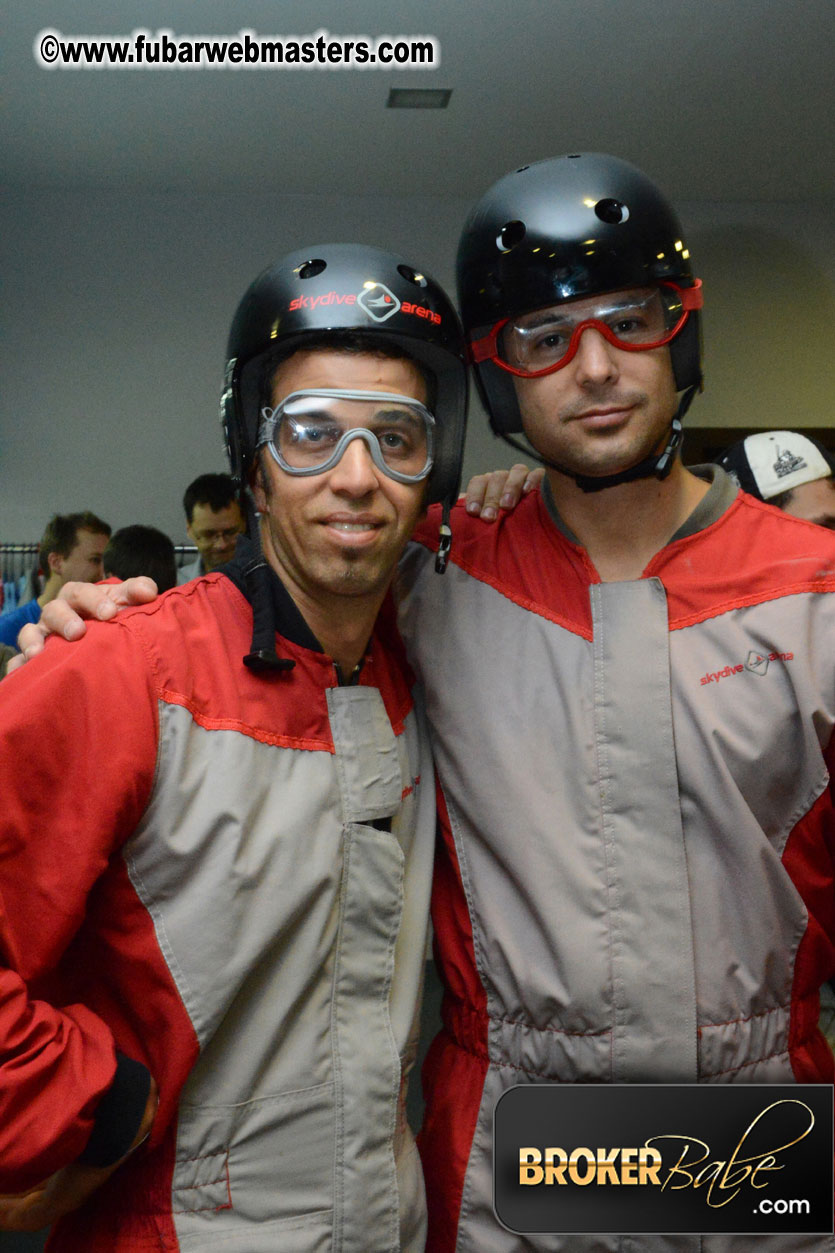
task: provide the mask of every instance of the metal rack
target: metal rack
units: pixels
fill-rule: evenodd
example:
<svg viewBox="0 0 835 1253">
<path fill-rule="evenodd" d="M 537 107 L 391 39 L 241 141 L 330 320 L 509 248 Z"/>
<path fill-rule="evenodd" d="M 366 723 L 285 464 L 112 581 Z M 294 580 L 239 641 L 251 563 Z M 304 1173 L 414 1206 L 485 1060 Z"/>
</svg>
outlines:
<svg viewBox="0 0 835 1253">
<path fill-rule="evenodd" d="M 44 582 L 38 572 L 38 555 L 40 546 L 38 542 L 0 542 L 0 577 L 2 581 L 2 597 L 0 601 L 0 612 L 11 610 L 40 594 Z M 175 555 L 178 568 L 196 558 L 198 549 L 192 545 L 175 545 Z"/>
<path fill-rule="evenodd" d="M 39 595 L 43 587 L 38 572 L 38 561 L 39 543 L 0 543 L 0 577 L 2 581 L 2 600 L 0 600 L 0 612 L 11 610 Z"/>
</svg>

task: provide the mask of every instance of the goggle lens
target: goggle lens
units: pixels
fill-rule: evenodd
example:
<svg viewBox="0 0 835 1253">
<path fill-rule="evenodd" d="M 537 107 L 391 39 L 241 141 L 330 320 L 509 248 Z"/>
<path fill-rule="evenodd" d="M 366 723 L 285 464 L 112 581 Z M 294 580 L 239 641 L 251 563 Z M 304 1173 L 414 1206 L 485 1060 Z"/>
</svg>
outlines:
<svg viewBox="0 0 835 1253">
<path fill-rule="evenodd" d="M 568 363 L 576 353 L 584 330 L 593 328 L 615 347 L 630 351 L 651 349 L 668 344 L 684 326 L 690 311 L 702 306 L 701 283 L 697 280 L 694 287 L 682 289 L 672 284 L 608 295 L 597 302 L 583 300 L 581 310 L 573 313 L 570 304 L 557 305 L 498 323 L 485 338 L 470 346 L 473 361 L 491 360 L 511 373 L 524 377 L 550 373 Z"/>
<path fill-rule="evenodd" d="M 419 401 L 396 394 L 318 389 L 292 393 L 273 409 L 263 409 L 258 445 L 267 444 L 279 465 L 289 474 L 306 475 L 322 473 L 336 465 L 350 442 L 358 438 L 365 442 L 377 467 L 390 477 L 402 482 L 418 482 L 427 476 L 432 466 L 434 418 Z"/>
</svg>

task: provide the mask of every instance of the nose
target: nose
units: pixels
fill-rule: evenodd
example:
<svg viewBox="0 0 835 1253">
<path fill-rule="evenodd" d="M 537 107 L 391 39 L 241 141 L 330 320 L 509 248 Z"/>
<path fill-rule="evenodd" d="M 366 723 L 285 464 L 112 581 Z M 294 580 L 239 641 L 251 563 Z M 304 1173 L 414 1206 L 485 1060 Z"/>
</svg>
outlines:
<svg viewBox="0 0 835 1253">
<path fill-rule="evenodd" d="M 619 370 L 616 356 L 618 352 L 594 326 L 588 326 L 581 333 L 574 361 L 578 383 L 593 385 L 611 382 L 619 376 Z"/>
<path fill-rule="evenodd" d="M 330 472 L 330 488 L 335 492 L 357 497 L 365 496 L 377 489 L 379 482 L 376 468 L 365 440 L 361 438 L 352 438 L 346 447 L 340 459 Z"/>
</svg>

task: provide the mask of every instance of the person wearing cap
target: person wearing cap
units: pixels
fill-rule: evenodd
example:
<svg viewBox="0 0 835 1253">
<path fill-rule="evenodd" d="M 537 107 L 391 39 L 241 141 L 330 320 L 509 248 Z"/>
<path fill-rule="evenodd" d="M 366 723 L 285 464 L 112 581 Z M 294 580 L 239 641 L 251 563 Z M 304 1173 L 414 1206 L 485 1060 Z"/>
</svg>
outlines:
<svg viewBox="0 0 835 1253">
<path fill-rule="evenodd" d="M 451 515 L 454 540 L 444 580 L 429 578 L 436 541 L 431 513 L 402 569 L 401 627 L 413 665 L 425 686 L 443 807 L 433 900 L 435 954 L 445 988 L 442 1029 L 423 1067 L 427 1104 L 420 1141 L 430 1199 L 430 1252 L 749 1253 L 749 1236 L 513 1235 L 493 1213 L 493 1112 L 499 1096 L 518 1083 L 832 1083 L 834 1059 L 818 1028 L 818 987 L 835 972 L 835 920 L 831 842 L 835 816 L 830 780 L 835 757 L 835 540 L 751 498 L 715 466 L 685 470 L 678 455 L 682 416 L 702 383 L 699 324 L 702 295 L 679 220 L 657 187 L 635 167 L 611 157 L 585 153 L 532 164 L 502 178 L 477 204 L 465 225 L 457 257 L 460 305 L 480 393 L 495 432 L 545 465 L 545 483 L 488 527 L 461 505 Z M 832 1237 L 757 1235 L 757 1250 L 834 1250 Z"/>
<path fill-rule="evenodd" d="M 717 458 L 717 462 L 742 489 L 759 499 L 771 503 L 786 513 L 835 531 L 835 481 L 833 477 L 835 459 L 818 441 L 797 431 L 769 430 L 751 435 L 733 444 Z"/>
<path fill-rule="evenodd" d="M 16 749 L 0 761 L 3 806 L 0 821 L 0 1229 L 34 1229 L 56 1220 L 49 1248 L 66 1253 L 222 1248 L 229 1253 L 307 1253 L 327 1249 L 422 1253 L 427 1225 L 421 1167 L 405 1114 L 406 1081 L 416 1048 L 435 834 L 433 771 L 424 724 L 386 595 L 396 562 L 428 502 L 447 514 L 458 493 L 468 374 L 455 310 L 435 281 L 401 258 L 366 246 L 326 245 L 287 256 L 260 276 L 242 298 L 230 334 L 222 412 L 233 473 L 250 488 L 249 527 L 232 562 L 110 622 L 92 623 L 78 646 L 56 643 L 4 684 L 0 735 Z"/>
</svg>

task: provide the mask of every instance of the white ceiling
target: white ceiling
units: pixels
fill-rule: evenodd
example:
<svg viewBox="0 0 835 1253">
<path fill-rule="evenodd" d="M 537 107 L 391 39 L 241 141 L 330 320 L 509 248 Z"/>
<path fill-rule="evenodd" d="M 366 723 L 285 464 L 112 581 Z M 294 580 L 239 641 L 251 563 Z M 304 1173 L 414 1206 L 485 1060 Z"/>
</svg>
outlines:
<svg viewBox="0 0 835 1253">
<path fill-rule="evenodd" d="M 609 150 L 644 167 L 679 200 L 810 201 L 830 206 L 835 192 L 835 0 L 271 0 L 132 0 L 118 4 L 89 0 L 30 0 L 4 7 L 2 72 L 4 97 L 0 158 L 7 186 L 199 191 L 250 188 L 262 192 L 475 197 L 499 175 L 519 164 L 567 151 Z M 234 36 L 244 26 L 263 36 L 303 36 L 325 27 L 333 36 L 432 35 L 440 42 L 441 66 L 433 71 L 380 70 L 44 70 L 34 61 L 33 38 L 47 26 L 68 35 L 126 36 L 136 28 L 185 35 Z M 402 112 L 384 108 L 389 86 L 453 88 L 449 110 Z"/>
</svg>

